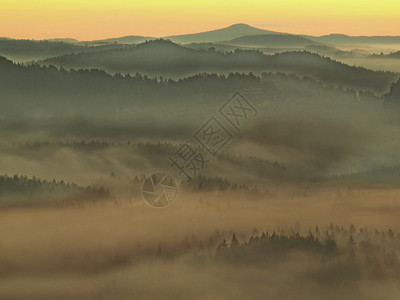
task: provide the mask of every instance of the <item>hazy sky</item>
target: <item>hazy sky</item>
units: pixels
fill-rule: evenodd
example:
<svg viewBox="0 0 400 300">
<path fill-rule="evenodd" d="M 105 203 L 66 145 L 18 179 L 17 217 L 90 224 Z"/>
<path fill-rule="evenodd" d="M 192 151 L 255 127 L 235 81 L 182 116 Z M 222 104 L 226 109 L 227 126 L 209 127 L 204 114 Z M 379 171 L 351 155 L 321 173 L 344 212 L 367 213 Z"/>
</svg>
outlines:
<svg viewBox="0 0 400 300">
<path fill-rule="evenodd" d="M 0 36 L 19 38 L 32 38 L 39 39 L 57 37 L 71 37 L 79 39 L 96 39 L 129 35 L 161 36 L 205 31 L 228 26 L 235 23 L 245 23 L 257 27 L 277 31 L 318 35 L 333 33 L 344 33 L 352 35 L 400 35 L 400 0 L 248 0 L 244 1 L 230 0 L 188 0 L 184 1 L 172 0 L 142 0 L 138 1 L 124 0 L 0 0 Z"/>
</svg>

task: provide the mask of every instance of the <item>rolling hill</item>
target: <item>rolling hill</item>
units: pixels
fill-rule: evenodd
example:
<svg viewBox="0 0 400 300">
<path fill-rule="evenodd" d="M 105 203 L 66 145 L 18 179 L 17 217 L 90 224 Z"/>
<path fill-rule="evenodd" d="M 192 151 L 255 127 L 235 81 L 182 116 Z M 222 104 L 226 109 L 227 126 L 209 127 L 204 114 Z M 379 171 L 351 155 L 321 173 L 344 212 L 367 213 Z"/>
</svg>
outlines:
<svg viewBox="0 0 400 300">
<path fill-rule="evenodd" d="M 395 83 L 392 84 L 390 88 L 390 92 L 386 95 L 386 100 L 390 101 L 390 102 L 399 104 L 400 102 L 400 80 Z"/>
<path fill-rule="evenodd" d="M 313 36 L 305 35 L 301 35 L 304 37 L 320 43 L 334 44 L 338 45 L 339 44 L 400 44 L 400 36 L 350 36 L 343 34 L 331 34 L 317 37 Z"/>
<path fill-rule="evenodd" d="M 284 98 L 297 103 L 314 101 L 319 104 L 322 98 L 331 98 L 341 102 L 348 98 L 353 99 L 345 103 L 357 102 L 356 94 L 354 90 L 347 91 L 336 87 L 328 87 L 310 78 L 303 78 L 293 75 L 273 74 L 257 77 L 253 75 L 237 74 L 230 73 L 226 76 L 214 74 L 198 74 L 194 76 L 174 81 L 162 78 L 156 79 L 139 74 L 123 76 L 119 74 L 112 76 L 101 70 L 73 70 L 69 71 L 52 67 L 42 67 L 36 64 L 26 66 L 15 64 L 10 61 L 0 57 L 0 119 L 18 120 L 22 115 L 27 119 L 36 119 L 43 120 L 50 117 L 60 117 L 60 120 L 72 117 L 83 117 L 90 120 L 94 115 L 99 119 L 105 118 L 121 120 L 126 117 L 131 120 L 147 122 L 151 120 L 156 120 L 159 115 L 173 123 L 177 121 L 177 115 L 182 123 L 184 119 L 192 122 L 196 119 L 202 120 L 203 116 L 208 116 L 211 108 L 216 108 L 221 99 L 225 99 L 234 91 L 241 90 L 252 91 L 252 99 L 283 99 L 275 102 L 284 104 Z M 276 56 L 276 60 L 289 60 L 284 56 Z M 165 107 L 171 107 L 169 113 L 165 115 Z M 355 72 L 350 68 L 347 77 Z M 379 74 L 372 73 L 375 79 L 379 78 Z M 298 62 L 299 57 L 293 56 L 293 60 Z M 311 61 L 316 56 L 308 54 Z M 196 116 L 188 112 L 196 110 Z M 354 76 L 362 80 L 364 76 Z M 367 97 L 376 98 L 371 95 Z M 154 107 L 147 109 L 143 107 Z"/>
<path fill-rule="evenodd" d="M 389 58 L 393 58 L 400 59 L 400 51 L 396 51 L 398 52 L 391 53 L 385 56 Z"/>
<path fill-rule="evenodd" d="M 0 55 L 16 61 L 24 62 L 34 60 L 39 60 L 51 57 L 74 53 L 87 52 L 110 49 L 116 49 L 124 47 L 126 45 L 116 44 L 97 46 L 91 46 L 79 45 L 71 43 L 67 43 L 62 41 L 52 41 L 42 40 L 44 41 L 26 40 L 0 39 Z"/>
<path fill-rule="evenodd" d="M 71 38 L 55 38 L 51 39 L 46 39 L 46 41 L 53 42 L 58 42 L 69 43 L 73 44 L 79 42 L 78 40 Z"/>
<path fill-rule="evenodd" d="M 126 37 L 112 38 L 99 40 L 87 41 L 81 41 L 76 44 L 83 45 L 96 45 L 109 44 L 113 44 L 117 43 L 118 44 L 131 44 L 142 43 L 146 41 L 154 40 L 156 38 L 151 37 L 135 36 L 124 36 Z"/>
<path fill-rule="evenodd" d="M 384 58 L 393 59 L 400 59 L 400 51 L 396 51 L 398 52 L 394 52 L 387 54 L 375 54 L 368 56 L 371 58 L 381 58 L 386 59 Z"/>
<path fill-rule="evenodd" d="M 0 133 L 29 137 L 34 132 L 50 136 L 57 140 L 74 136 L 102 138 L 109 137 L 124 139 L 187 139 L 234 91 L 240 91 L 259 109 L 259 116 L 252 128 L 243 128 L 242 142 L 255 143 L 261 147 L 281 152 L 281 148 L 272 145 L 284 145 L 289 153 L 299 153 L 294 157 L 289 158 L 303 165 L 305 158 L 310 160 L 310 167 L 298 177 L 321 174 L 347 159 L 347 152 L 358 157 L 358 148 L 346 147 L 350 143 L 366 139 L 378 147 L 373 139 L 362 135 L 379 125 L 384 108 L 383 101 L 369 93 L 325 85 L 311 78 L 302 78 L 298 76 L 272 73 L 257 77 L 253 75 L 233 74 L 227 76 L 202 74 L 178 80 L 152 79 L 139 74 L 133 76 L 111 75 L 99 70 L 66 70 L 53 67 L 42 67 L 36 64 L 28 65 L 18 65 L 0 57 Z M 274 57 L 275 62 L 301 61 L 296 52 Z M 339 63 L 339 70 L 347 76 L 361 77 L 351 68 L 347 74 Z M 344 138 L 337 149 L 330 141 Z M 322 143 L 322 147 L 310 153 L 311 148 Z M 318 56 L 306 53 L 311 62 Z M 331 61 L 318 57 L 330 66 Z M 332 151 L 341 155 L 331 158 Z M 263 167 L 258 172 L 267 172 Z M 306 125 L 300 120 L 308 120 Z M 127 157 L 133 157 L 131 151 Z M 289 146 L 288 141 L 294 141 Z"/>
<path fill-rule="evenodd" d="M 309 45 L 316 44 L 316 42 L 306 38 L 294 35 L 270 34 L 264 34 L 260 35 L 256 35 L 244 36 L 228 41 L 223 42 L 224 44 L 233 45 L 243 46 L 264 47 L 303 47 Z"/>
<path fill-rule="evenodd" d="M 370 90 L 378 94 L 386 92 L 392 82 L 396 81 L 399 75 L 395 73 L 373 71 L 358 67 L 349 66 L 309 52 L 288 52 L 271 55 L 264 55 L 261 51 L 236 49 L 232 52 L 218 52 L 213 49 L 201 50 L 192 49 L 164 40 L 156 40 L 121 49 L 67 55 L 44 60 L 40 64 L 60 66 L 65 68 L 84 69 L 98 68 L 113 73 L 141 73 L 151 76 L 161 76 L 169 78 L 181 78 L 200 73 L 218 73 L 227 74 L 231 72 L 253 72 L 257 74 L 264 72 L 279 72 L 292 73 L 304 76 L 309 76 L 328 84 L 335 84 L 345 87 L 359 89 Z"/>
</svg>

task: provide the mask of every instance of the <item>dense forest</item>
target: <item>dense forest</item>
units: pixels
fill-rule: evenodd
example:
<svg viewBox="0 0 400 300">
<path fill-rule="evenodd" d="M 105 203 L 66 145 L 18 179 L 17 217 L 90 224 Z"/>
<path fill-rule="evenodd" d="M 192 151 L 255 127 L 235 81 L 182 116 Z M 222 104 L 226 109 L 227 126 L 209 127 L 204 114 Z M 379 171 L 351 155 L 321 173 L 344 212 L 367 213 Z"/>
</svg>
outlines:
<svg viewBox="0 0 400 300">
<path fill-rule="evenodd" d="M 126 47 L 122 44 L 112 44 L 89 46 L 82 44 L 78 44 L 61 41 L 51 41 L 43 40 L 45 41 L 25 40 L 3 39 L 0 38 L 0 55 L 19 62 L 34 61 L 50 57 L 64 55 L 74 53 L 97 51 L 109 49 L 116 49 Z"/>
<path fill-rule="evenodd" d="M 78 186 L 77 184 L 64 182 L 63 180 L 57 181 L 54 178 L 52 181 L 42 180 L 35 177 L 29 178 L 25 175 L 16 175 L 12 176 L 4 175 L 0 175 L 0 207 L 30 206 L 47 205 L 53 206 L 67 204 L 91 202 L 106 200 L 110 199 L 110 193 L 103 188 L 85 187 Z"/>
<path fill-rule="evenodd" d="M 198 251 L 206 246 L 215 248 L 212 258 L 219 262 L 241 266 L 245 268 L 251 266 L 262 269 L 274 268 L 288 260 L 292 260 L 295 253 L 301 253 L 305 255 L 302 259 L 308 261 L 309 266 L 302 270 L 304 276 L 314 281 L 335 284 L 342 284 L 361 280 L 366 278 L 371 280 L 400 279 L 400 263 L 397 255 L 400 245 L 400 234 L 392 229 L 381 230 L 365 227 L 358 228 L 353 225 L 346 227 L 331 224 L 325 228 L 317 225 L 313 228 L 309 228 L 308 233 L 301 232 L 300 223 L 293 226 L 264 231 L 254 228 L 253 233 L 249 236 L 243 233 L 222 232 L 218 230 L 207 240 L 201 242 L 194 236 L 185 237 L 184 241 L 172 248 L 165 245 L 165 247 L 160 246 L 154 253 L 156 257 L 165 259 L 175 257 L 183 254 L 187 251 Z M 318 261 L 319 265 L 317 269 L 312 269 L 312 261 Z"/>
<path fill-rule="evenodd" d="M 351 111 L 357 111 L 358 99 L 365 100 L 363 109 L 371 104 L 370 111 L 376 111 L 375 107 L 380 105 L 380 99 L 368 91 L 372 84 L 368 84 L 367 91 L 359 91 L 356 87 L 347 89 L 331 84 L 327 86 L 315 79 L 293 75 L 264 73 L 260 76 L 249 74 L 231 73 L 227 75 L 209 74 L 200 74 L 183 79 L 173 80 L 162 77 L 151 78 L 143 74 L 127 75 L 117 74 L 113 76 L 101 70 L 67 70 L 54 67 L 42 67 L 36 64 L 25 66 L 14 64 L 4 58 L 0 58 L 0 94 L 3 99 L 1 113 L 3 119 L 12 118 L 17 121 L 19 117 L 44 120 L 54 118 L 64 119 L 73 118 L 83 118 L 90 120 L 96 111 L 96 119 L 123 120 L 135 120 L 146 123 L 149 118 L 169 120 L 173 124 L 177 116 L 183 121 L 191 122 L 205 118 L 214 109 L 231 94 L 233 88 L 241 91 L 247 96 L 251 97 L 255 104 L 278 99 L 268 104 L 287 111 L 286 101 L 306 101 L 316 107 L 326 104 L 319 99 L 323 97 L 331 98 L 345 112 L 349 112 L 342 104 L 355 103 Z M 387 78 L 383 80 L 381 93 L 388 93 L 391 83 L 392 87 L 389 98 L 396 98 L 396 90 L 392 82 L 398 75 L 387 73 Z M 198 106 L 196 115 L 187 112 L 192 105 Z M 160 105 L 168 109 L 168 114 L 161 114 Z M 334 73 L 326 72 L 326 76 L 333 76 Z M 23 89 L 17 88 L 23 84 Z"/>
<path fill-rule="evenodd" d="M 212 73 L 249 72 L 257 73 L 268 72 L 282 72 L 293 73 L 303 76 L 309 76 L 323 82 L 364 90 L 371 90 L 376 93 L 382 93 L 393 81 L 398 79 L 399 75 L 391 72 L 374 72 L 361 67 L 352 67 L 317 54 L 303 51 L 286 52 L 273 55 L 265 55 L 259 50 L 247 50 L 237 49 L 233 51 L 218 52 L 214 49 L 196 50 L 175 44 L 167 40 L 154 40 L 126 48 L 121 49 L 100 51 L 95 53 L 87 53 L 73 54 L 49 59 L 42 61 L 47 65 L 52 65 L 78 69 L 83 68 L 99 68 L 114 73 L 141 73 L 151 76 L 160 76 L 176 78 L 191 76 L 198 73 Z"/>
</svg>

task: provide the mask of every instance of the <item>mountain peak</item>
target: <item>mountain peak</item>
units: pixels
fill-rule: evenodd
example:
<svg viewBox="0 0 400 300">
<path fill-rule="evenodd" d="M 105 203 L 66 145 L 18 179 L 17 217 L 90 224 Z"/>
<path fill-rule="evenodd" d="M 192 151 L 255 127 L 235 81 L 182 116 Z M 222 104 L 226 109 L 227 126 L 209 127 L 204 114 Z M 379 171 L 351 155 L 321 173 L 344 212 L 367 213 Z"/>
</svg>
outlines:
<svg viewBox="0 0 400 300">
<path fill-rule="evenodd" d="M 224 28 L 193 34 L 182 35 L 172 36 L 166 38 L 170 39 L 175 42 L 181 43 L 202 42 L 220 42 L 248 35 L 270 34 L 274 33 L 277 34 L 277 32 L 270 31 L 257 28 L 251 26 L 247 24 L 241 23 L 237 23 Z"/>
<path fill-rule="evenodd" d="M 254 27 L 253 27 L 247 24 L 243 23 L 235 23 L 237 24 L 233 24 L 228 27 L 229 28 L 235 28 L 239 29 L 248 28 L 256 28 Z"/>
</svg>

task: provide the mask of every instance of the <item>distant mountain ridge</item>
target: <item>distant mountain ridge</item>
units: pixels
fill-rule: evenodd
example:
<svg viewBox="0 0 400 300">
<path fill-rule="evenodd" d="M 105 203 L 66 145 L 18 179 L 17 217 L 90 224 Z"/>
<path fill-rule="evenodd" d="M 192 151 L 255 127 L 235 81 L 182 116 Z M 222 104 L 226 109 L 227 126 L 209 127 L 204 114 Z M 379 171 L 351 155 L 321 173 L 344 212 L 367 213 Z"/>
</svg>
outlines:
<svg viewBox="0 0 400 300">
<path fill-rule="evenodd" d="M 261 35 L 254 35 L 244 36 L 227 41 L 222 43 L 231 45 L 252 46 L 258 46 L 262 47 L 267 46 L 272 47 L 277 46 L 275 47 L 280 47 L 284 46 L 289 47 L 303 47 L 307 45 L 317 44 L 318 43 L 307 38 L 295 35 L 284 34 L 263 34 Z"/>
<path fill-rule="evenodd" d="M 382 53 L 378 55 L 379 54 L 375 54 L 368 56 L 371 58 L 383 58 L 383 59 L 387 58 L 396 59 L 400 59 L 400 51 L 396 51 L 398 52 L 393 52 L 388 54 L 384 54 Z"/>
<path fill-rule="evenodd" d="M 177 43 L 191 43 L 220 42 L 227 41 L 246 36 L 271 34 L 280 35 L 291 35 L 286 33 L 257 28 L 243 23 L 237 23 L 224 28 L 196 33 L 188 34 L 162 36 L 162 38 L 170 40 Z M 351 36 L 344 34 L 332 34 L 320 36 L 315 36 L 304 34 L 292 35 L 293 36 L 298 36 L 320 43 L 329 43 L 350 44 L 354 43 L 371 44 L 375 43 L 386 44 L 400 44 L 400 36 Z M 145 36 L 129 35 L 129 36 L 110 38 L 95 40 L 79 41 L 72 38 L 59 38 L 45 39 L 50 42 L 58 42 L 82 44 L 122 43 L 125 44 L 141 43 L 148 40 L 153 40 L 157 37 Z M 5 39 L 13 40 L 6 37 L 0 37 L 0 40 Z"/>
<path fill-rule="evenodd" d="M 127 36 L 116 38 L 111 38 L 98 40 L 88 41 L 81 41 L 77 43 L 80 44 L 89 45 L 104 44 L 114 43 L 125 44 L 129 44 L 144 43 L 142 42 L 153 40 L 157 38 L 151 37 L 138 36 L 130 35 L 132 36 Z"/>
<path fill-rule="evenodd" d="M 113 50 L 67 55 L 44 60 L 41 64 L 60 66 L 65 68 L 84 69 L 102 69 L 112 73 L 141 73 L 151 76 L 162 76 L 168 78 L 180 78 L 202 73 L 252 72 L 256 73 L 269 72 L 284 72 L 297 74 L 301 76 L 309 76 L 326 83 L 360 89 L 371 90 L 379 94 L 385 92 L 393 81 L 398 80 L 398 74 L 389 72 L 381 72 L 368 70 L 360 67 L 354 67 L 308 52 L 288 52 L 272 55 L 266 55 L 257 50 L 236 50 L 232 52 L 218 52 L 212 49 L 202 50 L 196 50 L 162 39 L 147 42 L 133 46 Z"/>
<path fill-rule="evenodd" d="M 120 48 L 125 46 L 122 44 L 110 44 L 95 46 L 89 46 L 66 42 L 60 40 L 54 41 L 42 40 L 44 41 L 26 40 L 0 39 L 0 55 L 1 55 L 16 61 L 27 61 L 44 59 L 50 57 L 83 52 L 90 52 L 90 51 Z"/>
<path fill-rule="evenodd" d="M 75 43 L 79 42 L 78 40 L 71 38 L 54 38 L 50 39 L 46 39 L 46 41 L 52 42 L 56 42 L 71 43 Z"/>
<path fill-rule="evenodd" d="M 328 34 L 330 35 L 317 36 L 305 35 L 301 35 L 301 36 L 312 40 L 318 42 L 322 43 L 343 44 L 400 44 L 400 36 L 351 36 L 343 34 Z"/>
<path fill-rule="evenodd" d="M 61 118 L 77 120 L 81 118 L 86 121 L 94 116 L 100 120 L 123 120 L 146 124 L 157 118 L 174 125 L 176 121 L 184 121 L 191 124 L 202 121 L 203 117 L 208 116 L 211 108 L 216 108 L 221 100 L 231 95 L 232 91 L 243 91 L 245 95 L 250 92 L 255 103 L 269 99 L 274 111 L 290 111 L 294 108 L 285 101 L 288 100 L 300 110 L 308 114 L 310 104 L 324 107 L 330 111 L 337 111 L 331 106 L 337 104 L 339 109 L 344 109 L 341 116 L 348 114 L 349 105 L 374 102 L 372 106 L 374 112 L 381 101 L 370 93 L 359 93 L 360 98 L 356 98 L 356 90 L 321 83 L 312 78 L 280 73 L 264 73 L 259 77 L 252 74 L 232 73 L 228 75 L 210 74 L 199 74 L 177 80 L 171 80 L 164 77 L 152 78 L 141 74 L 125 75 L 117 74 L 113 76 L 101 70 L 69 70 L 52 67 L 41 67 L 36 64 L 26 65 L 16 64 L 0 56 L 0 116 L 0 120 L 8 120 L 14 122 L 18 120 L 57 120 Z M 362 80 L 366 78 L 375 83 L 382 74 L 354 74 L 354 68 L 343 71 L 345 79 L 351 76 Z M 275 56 L 275 63 L 289 60 L 298 61 L 302 59 L 294 53 Z M 140 127 L 126 132 L 129 136 L 134 132 L 140 133 L 142 127 Z M 162 107 L 171 107 L 170 111 L 166 114 Z M 306 54 L 313 62 L 316 55 Z M 337 76 L 336 72 L 324 72 L 328 75 Z M 17 125 L 16 131 L 22 130 Z M 85 129 L 78 127 L 79 132 Z M 304 108 L 300 103 L 307 104 Z M 198 109 L 193 106 L 196 102 Z M 263 106 L 263 110 L 268 108 Z"/>
<path fill-rule="evenodd" d="M 285 34 L 283 33 L 256 28 L 246 24 L 234 24 L 228 27 L 220 29 L 198 33 L 182 35 L 167 36 L 163 38 L 168 39 L 174 42 L 182 43 L 205 42 L 219 42 L 233 39 L 238 38 L 244 36 L 252 35 L 269 34 Z"/>
</svg>

